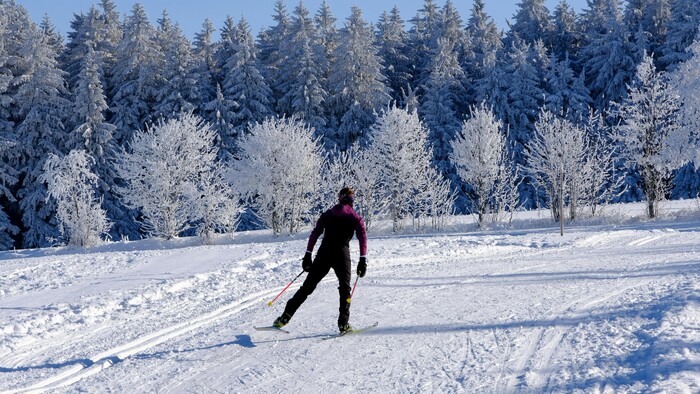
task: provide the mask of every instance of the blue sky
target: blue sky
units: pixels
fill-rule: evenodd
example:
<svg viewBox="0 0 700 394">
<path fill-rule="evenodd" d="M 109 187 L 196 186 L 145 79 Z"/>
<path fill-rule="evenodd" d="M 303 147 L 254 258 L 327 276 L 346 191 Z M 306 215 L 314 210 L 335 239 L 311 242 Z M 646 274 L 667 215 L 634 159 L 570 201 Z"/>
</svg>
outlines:
<svg viewBox="0 0 700 394">
<path fill-rule="evenodd" d="M 192 38 L 195 32 L 200 31 L 203 22 L 207 17 L 211 19 L 217 29 L 220 29 L 226 16 L 230 15 L 237 21 L 243 16 L 247 19 L 255 34 L 261 29 L 273 23 L 271 16 L 273 11 L 275 0 L 233 0 L 229 1 L 219 0 L 176 1 L 170 0 L 141 0 L 154 25 L 164 9 L 167 9 L 172 21 L 179 22 L 187 36 Z M 46 13 L 50 16 L 58 31 L 65 35 L 70 29 L 70 23 L 74 13 L 86 12 L 93 4 L 97 4 L 100 0 L 15 0 L 28 10 L 33 20 L 39 23 Z M 355 5 L 362 9 L 365 19 L 371 22 L 376 22 L 380 14 L 385 10 L 389 10 L 397 4 L 403 18 L 410 20 L 423 5 L 423 0 L 384 1 L 380 0 L 327 0 L 332 11 L 339 21 L 339 27 L 349 14 L 351 6 Z M 506 29 L 506 20 L 512 17 L 520 0 L 485 0 L 486 11 L 502 29 Z M 468 19 L 473 2 L 471 0 L 452 0 L 464 20 Z M 114 0 L 121 15 L 129 13 L 136 0 Z M 317 11 L 322 0 L 304 0 L 304 4 L 314 15 Z M 578 13 L 586 6 L 586 0 L 567 0 Z M 287 0 L 285 3 L 290 13 L 299 2 L 295 0 Z M 560 0 L 547 0 L 546 4 L 551 12 Z M 439 6 L 444 5 L 444 0 L 436 0 L 435 3 Z"/>
</svg>

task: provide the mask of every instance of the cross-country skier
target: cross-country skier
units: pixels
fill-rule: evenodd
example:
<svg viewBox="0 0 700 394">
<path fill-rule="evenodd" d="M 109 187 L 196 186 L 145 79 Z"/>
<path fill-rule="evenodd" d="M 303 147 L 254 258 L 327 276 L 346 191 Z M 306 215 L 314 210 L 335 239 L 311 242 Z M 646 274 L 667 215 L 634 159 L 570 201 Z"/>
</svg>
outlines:
<svg viewBox="0 0 700 394">
<path fill-rule="evenodd" d="M 302 267 L 304 271 L 309 273 L 302 286 L 287 303 L 283 314 L 274 321 L 273 326 L 280 328 L 287 324 L 297 310 L 306 299 L 315 289 L 318 283 L 333 269 L 339 281 L 339 308 L 338 327 L 341 333 L 353 330 L 348 323 L 350 306 L 349 299 L 351 292 L 351 262 L 349 244 L 354 232 L 359 242 L 360 256 L 356 272 L 359 277 L 364 277 L 367 268 L 366 255 L 366 233 L 363 219 L 353 210 L 354 192 L 351 188 L 346 187 L 341 189 L 338 195 L 339 203 L 321 215 L 309 237 L 306 253 L 302 261 Z M 323 238 L 315 258 L 312 263 L 312 254 L 314 246 L 322 233 Z"/>
</svg>

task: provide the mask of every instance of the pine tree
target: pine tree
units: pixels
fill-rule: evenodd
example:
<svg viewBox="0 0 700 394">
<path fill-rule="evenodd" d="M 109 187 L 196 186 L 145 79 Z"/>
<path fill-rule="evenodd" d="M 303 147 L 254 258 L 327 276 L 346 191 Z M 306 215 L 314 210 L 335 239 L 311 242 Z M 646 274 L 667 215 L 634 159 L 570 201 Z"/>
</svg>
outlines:
<svg viewBox="0 0 700 394">
<path fill-rule="evenodd" d="M 498 62 L 498 56 L 503 47 L 499 30 L 494 21 L 485 13 L 483 0 L 475 0 L 467 26 L 467 31 L 470 35 L 471 48 L 463 62 L 463 69 L 473 82 L 468 89 L 473 102 L 486 102 L 493 110 L 503 107 L 496 104 L 503 79 L 500 75 L 500 66 Z M 500 117 L 502 111 L 497 111 Z"/>
<path fill-rule="evenodd" d="M 438 43 L 438 51 L 433 57 L 433 62 L 430 68 L 431 71 L 426 82 L 422 88 L 423 92 L 420 112 L 429 131 L 429 139 L 437 168 L 445 173 L 450 171 L 449 155 L 451 150 L 449 144 L 453 139 L 461 124 L 458 108 L 459 103 L 464 101 L 465 97 L 464 81 L 465 75 L 459 64 L 453 44 L 445 38 L 439 38 Z"/>
<path fill-rule="evenodd" d="M 587 84 L 596 107 L 601 110 L 607 108 L 609 102 L 620 102 L 626 95 L 626 86 L 634 73 L 635 62 L 633 56 L 633 47 L 629 40 L 629 33 L 622 20 L 618 0 L 589 0 L 589 9 L 584 12 L 583 23 L 586 41 L 581 50 L 581 57 L 587 78 Z"/>
<path fill-rule="evenodd" d="M 551 34 L 552 27 L 550 23 L 549 11 L 545 5 L 543 0 L 522 0 L 517 5 L 518 9 L 513 17 L 514 21 L 508 34 L 506 44 L 513 42 L 517 36 L 526 43 L 532 45 L 537 41 L 547 42 Z"/>
<path fill-rule="evenodd" d="M 563 116 L 575 124 L 582 124 L 588 117 L 588 110 L 592 103 L 587 89 L 583 80 L 583 75 L 577 77 L 571 67 L 571 63 L 566 55 L 563 60 L 559 60 L 555 54 L 551 54 L 550 59 L 545 76 L 545 86 L 546 96 L 545 100 L 547 111 Z"/>
<path fill-rule="evenodd" d="M 112 88 L 112 103 L 109 110 L 114 114 L 110 121 L 116 126 L 115 139 L 119 145 L 126 141 L 134 131 L 142 128 L 148 122 L 153 121 L 155 98 L 163 82 L 159 72 L 162 55 L 158 50 L 155 30 L 149 21 L 143 6 L 137 3 L 133 7 L 131 15 L 126 19 L 124 35 L 118 47 L 110 84 Z"/>
<path fill-rule="evenodd" d="M 553 53 L 561 60 L 565 57 L 570 57 L 574 60 L 577 59 L 581 39 L 580 32 L 577 25 L 577 15 L 575 11 L 566 0 L 561 0 L 554 9 L 551 26 L 551 36 L 548 41 L 551 43 Z"/>
<path fill-rule="evenodd" d="M 163 60 L 160 74 L 164 83 L 156 93 L 156 103 L 153 108 L 154 112 L 154 118 L 163 118 L 167 119 L 176 116 L 181 112 L 194 112 L 200 103 L 202 94 L 198 83 L 199 79 L 195 72 L 195 61 L 189 40 L 184 35 L 179 24 L 172 25 L 165 11 L 157 33 L 157 41 Z"/>
<path fill-rule="evenodd" d="M 336 27 L 336 19 L 333 15 L 329 5 L 326 0 L 324 0 L 314 18 L 315 23 L 318 36 L 318 43 L 323 49 L 321 55 L 318 60 L 322 73 L 322 81 L 324 81 L 324 91 L 329 92 L 328 80 L 331 66 L 335 61 L 333 54 L 338 45 L 338 33 Z"/>
<path fill-rule="evenodd" d="M 340 33 L 340 43 L 334 53 L 335 62 L 332 66 L 331 73 L 329 77 L 330 91 L 330 109 L 335 117 L 334 122 L 330 126 L 338 125 L 336 134 L 329 134 L 328 144 L 337 146 L 341 150 L 346 150 L 356 141 L 362 139 L 366 130 L 370 127 L 374 120 L 374 113 L 387 103 L 390 97 L 385 84 L 386 79 L 382 73 L 381 59 L 377 56 L 378 51 L 374 44 L 374 35 L 369 25 L 362 18 L 362 11 L 354 6 Z"/>
<path fill-rule="evenodd" d="M 199 109 L 198 113 L 206 119 L 210 120 L 211 116 L 204 107 L 216 97 L 216 80 L 217 73 L 216 54 L 219 44 L 214 42 L 212 37 L 215 30 L 212 21 L 207 18 L 203 23 L 201 32 L 195 33 L 193 45 L 194 65 L 194 74 L 197 79 L 196 82 L 200 92 L 200 101 L 198 105 Z"/>
<path fill-rule="evenodd" d="M 322 131 L 326 123 L 324 116 L 324 104 L 326 93 L 324 89 L 323 72 L 317 60 L 322 57 L 323 48 L 318 45 L 315 27 L 307 9 L 300 3 L 295 9 L 289 28 L 289 41 L 281 53 L 283 59 L 280 70 L 280 79 L 286 82 L 280 86 L 283 94 L 277 104 L 277 112 L 287 116 L 298 116 L 317 131 Z"/>
<path fill-rule="evenodd" d="M 377 27 L 377 39 L 379 51 L 378 54 L 383 61 L 383 65 L 386 72 L 387 80 L 387 84 L 391 91 L 393 101 L 400 103 L 402 95 L 408 91 L 412 77 L 410 73 L 411 69 L 410 60 L 407 55 L 408 51 L 408 36 L 404 29 L 404 22 L 396 5 L 390 13 L 384 12 L 380 17 Z"/>
<path fill-rule="evenodd" d="M 677 64 L 690 58 L 691 54 L 686 50 L 693 42 L 698 35 L 698 26 L 700 26 L 700 2 L 692 0 L 670 0 L 671 15 L 667 26 L 667 30 L 666 40 L 661 47 L 662 56 L 660 60 L 664 68 L 673 69 Z"/>
<path fill-rule="evenodd" d="M 644 51 L 655 56 L 660 53 L 660 46 L 666 41 L 667 27 L 671 17 L 671 12 L 669 0 L 629 0 L 625 10 L 625 22 L 630 32 L 636 32 L 637 42 L 643 41 L 647 44 L 646 47 L 637 46 L 637 50 L 640 54 L 638 59 L 641 61 Z"/>
<path fill-rule="evenodd" d="M 231 123 L 234 129 L 234 135 L 230 138 L 234 140 L 250 125 L 261 121 L 272 114 L 271 107 L 271 92 L 258 68 L 258 64 L 256 60 L 257 53 L 254 41 L 248 24 L 245 19 L 241 19 L 236 27 L 235 34 L 234 53 L 228 60 L 224 68 L 225 78 L 222 87 L 224 97 L 228 100 L 237 104 L 233 111 Z"/>
<path fill-rule="evenodd" d="M 11 82 L 13 78 L 12 73 L 8 66 L 9 59 L 9 55 L 4 46 L 7 21 L 3 16 L 0 16 L 0 158 L 0 197 L 7 200 L 9 204 L 17 202 L 10 189 L 18 182 L 17 176 L 17 172 L 8 162 L 13 152 L 16 145 L 15 137 L 13 131 L 14 124 L 11 120 L 10 107 L 12 99 L 8 91 Z M 4 207 L 0 206 L 0 249 L 4 250 L 12 248 L 15 240 L 11 237 L 19 232 L 19 228 L 11 223 Z M 0 4 L 0 10 L 4 11 L 4 5 Z"/>
<path fill-rule="evenodd" d="M 283 0 L 276 0 L 273 18 L 276 24 L 261 32 L 258 41 L 259 54 L 258 58 L 261 65 L 261 72 L 272 92 L 272 100 L 273 106 L 284 94 L 284 81 L 281 75 L 285 70 L 282 69 L 283 56 L 282 52 L 288 41 L 289 27 L 290 22 L 288 13 Z"/>
<path fill-rule="evenodd" d="M 48 154 L 61 154 L 65 148 L 65 124 L 69 104 L 64 72 L 58 68 L 58 54 L 49 43 L 49 37 L 35 27 L 21 33 L 23 45 L 18 53 L 24 68 L 23 83 L 18 89 L 14 100 L 17 106 L 17 114 L 22 120 L 16 125 L 17 149 L 10 163 L 19 173 L 20 184 L 17 196 L 25 229 L 22 234 L 22 246 L 27 247 L 48 246 L 51 238 L 55 238 L 57 230 L 51 223 L 52 204 L 46 201 L 46 187 L 37 180 L 42 172 L 44 162 Z"/>
</svg>

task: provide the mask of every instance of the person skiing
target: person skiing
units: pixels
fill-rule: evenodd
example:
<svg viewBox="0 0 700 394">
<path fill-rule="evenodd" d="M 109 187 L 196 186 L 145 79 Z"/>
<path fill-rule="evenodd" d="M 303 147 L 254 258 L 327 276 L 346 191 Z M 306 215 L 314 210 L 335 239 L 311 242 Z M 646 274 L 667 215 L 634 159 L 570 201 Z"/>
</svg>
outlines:
<svg viewBox="0 0 700 394">
<path fill-rule="evenodd" d="M 360 256 L 356 272 L 359 277 L 364 277 L 367 267 L 366 251 L 367 247 L 365 226 L 362 217 L 353 210 L 354 191 L 348 187 L 343 187 L 338 194 L 338 204 L 323 213 L 318 220 L 309 237 L 306 252 L 302 261 L 302 269 L 309 274 L 300 288 L 287 303 L 283 314 L 274 321 L 273 326 L 279 328 L 286 325 L 300 306 L 315 289 L 317 285 L 329 272 L 332 267 L 339 281 L 339 308 L 338 327 L 341 333 L 352 331 L 349 320 L 351 285 L 351 263 L 349 245 L 354 233 L 358 239 L 360 250 Z M 323 233 L 323 238 L 315 258 L 311 261 L 313 249 L 318 239 Z"/>
</svg>

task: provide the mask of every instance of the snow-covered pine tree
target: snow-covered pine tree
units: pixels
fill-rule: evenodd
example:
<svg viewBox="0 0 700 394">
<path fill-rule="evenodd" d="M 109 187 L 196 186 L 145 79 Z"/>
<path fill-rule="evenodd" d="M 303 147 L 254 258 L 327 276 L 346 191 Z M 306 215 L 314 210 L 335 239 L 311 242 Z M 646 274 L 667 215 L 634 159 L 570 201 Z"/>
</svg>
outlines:
<svg viewBox="0 0 700 394">
<path fill-rule="evenodd" d="M 640 53 L 639 60 L 643 57 L 644 49 L 648 53 L 657 56 L 661 54 L 660 47 L 666 40 L 667 27 L 671 17 L 670 0 L 627 0 L 624 17 L 627 27 L 630 32 L 635 33 L 637 42 L 644 41 L 645 46 L 637 45 L 636 52 Z"/>
<path fill-rule="evenodd" d="M 13 132 L 14 124 L 11 120 L 10 109 L 12 99 L 8 93 L 9 86 L 12 79 L 12 73 L 7 64 L 9 60 L 8 52 L 5 50 L 4 39 L 7 23 L 5 16 L 0 16 L 0 158 L 0 197 L 5 199 L 10 203 L 16 202 L 10 188 L 18 182 L 17 176 L 17 172 L 13 167 L 9 165 L 9 159 L 16 144 L 15 137 Z M 12 248 L 15 240 L 11 237 L 19 232 L 19 228 L 11 223 L 5 207 L 0 206 L 0 249 L 4 250 Z M 0 10 L 2 10 L 3 5 L 0 5 Z"/>
<path fill-rule="evenodd" d="M 63 157 L 50 153 L 43 167 L 43 172 L 38 181 L 47 183 L 48 198 L 53 198 L 56 202 L 56 215 L 61 233 L 66 238 L 69 245 L 84 247 L 99 244 L 109 231 L 112 224 L 108 221 L 106 212 L 101 206 L 101 199 L 97 194 L 98 176 L 90 170 L 93 166 L 92 157 L 83 150 L 77 149 Z"/>
<path fill-rule="evenodd" d="M 430 56 L 435 53 L 435 49 L 437 46 L 437 38 L 439 37 L 440 17 L 440 12 L 438 7 L 433 0 L 424 0 L 423 7 L 417 11 L 416 16 L 409 21 L 412 26 L 409 30 L 409 35 L 408 56 L 411 60 L 412 66 L 411 75 L 413 76 L 412 87 L 417 87 L 423 84 L 429 72 L 427 68 L 431 60 Z"/>
<path fill-rule="evenodd" d="M 565 212 L 561 212 L 560 205 L 568 206 L 569 220 L 574 220 L 582 197 L 583 178 L 586 174 L 583 170 L 586 159 L 588 143 L 584 129 L 573 124 L 567 120 L 544 109 L 535 125 L 536 131 L 535 137 L 527 143 L 527 149 L 525 153 L 527 160 L 527 169 L 535 184 L 543 189 L 547 198 L 554 220 L 558 221 Z"/>
<path fill-rule="evenodd" d="M 204 108 L 207 115 L 206 119 L 212 126 L 217 133 L 220 150 L 219 151 L 220 158 L 225 161 L 231 159 L 231 153 L 235 149 L 237 134 L 234 129 L 235 115 L 233 111 L 239 104 L 226 98 L 223 93 L 221 86 L 217 83 L 216 92 L 214 99 L 206 103 Z"/>
<path fill-rule="evenodd" d="M 334 129 L 326 135 L 325 144 L 329 147 L 337 146 L 340 150 L 347 150 L 355 141 L 362 140 L 366 131 L 371 125 L 375 118 L 374 114 L 388 102 L 390 98 L 382 70 L 381 60 L 378 55 L 378 51 L 374 43 L 374 34 L 371 28 L 362 17 L 362 11 L 356 7 L 352 7 L 351 13 L 340 32 L 339 44 L 333 55 L 336 60 L 333 64 L 329 78 L 330 95 L 329 108 L 335 119 L 329 126 Z"/>
<path fill-rule="evenodd" d="M 700 39 L 698 37 L 688 49 L 689 58 L 677 66 L 670 76 L 671 84 L 679 94 L 680 100 L 680 109 L 678 118 L 680 125 L 684 130 L 681 135 L 688 136 L 690 149 L 685 150 L 684 155 L 687 160 L 694 161 L 694 166 L 686 165 L 679 170 L 674 181 L 674 196 L 684 198 L 696 198 L 700 189 L 700 149 Z"/>
<path fill-rule="evenodd" d="M 99 39 L 100 31 L 101 17 L 97 8 L 93 5 L 87 14 L 74 14 L 71 24 L 72 31 L 68 32 L 67 36 L 69 40 L 64 51 L 61 56 L 62 69 L 68 73 L 67 81 L 69 89 L 73 91 L 77 81 L 78 75 L 82 68 L 83 58 L 88 51 L 88 46 L 92 46 L 93 52 Z"/>
<path fill-rule="evenodd" d="M 283 95 L 277 103 L 277 112 L 286 116 L 296 116 L 303 120 L 321 134 L 326 123 L 324 113 L 326 92 L 323 87 L 326 83 L 323 79 L 323 70 L 320 66 L 318 59 L 323 58 L 323 49 L 318 43 L 317 35 L 313 21 L 310 17 L 308 10 L 301 3 L 295 8 L 289 28 L 289 40 L 281 51 L 282 57 L 280 72 L 280 80 L 285 82 L 280 86 Z"/>
<path fill-rule="evenodd" d="M 517 5 L 517 9 L 508 33 L 506 39 L 506 45 L 512 43 L 517 37 L 530 45 L 534 45 L 538 40 L 546 43 L 551 35 L 552 27 L 550 21 L 549 11 L 545 4 L 545 0 L 522 0 Z"/>
<path fill-rule="evenodd" d="M 552 17 L 551 28 L 551 37 L 547 40 L 551 45 L 551 51 L 560 61 L 566 57 L 571 57 L 575 60 L 578 54 L 581 39 L 581 35 L 577 25 L 577 14 L 570 4 L 565 0 L 561 0 L 554 9 Z"/>
<path fill-rule="evenodd" d="M 338 32 L 336 28 L 336 22 L 337 18 L 334 17 L 330 8 L 326 0 L 323 0 L 319 9 L 315 15 L 314 20 L 316 27 L 318 38 L 318 43 L 323 49 L 318 60 L 322 73 L 322 80 L 324 83 L 324 90 L 329 93 L 328 80 L 331 64 L 335 62 L 333 54 L 338 45 Z"/>
<path fill-rule="evenodd" d="M 686 129 L 682 128 L 677 120 L 680 106 L 680 99 L 678 93 L 670 87 L 665 73 L 657 71 L 650 56 L 646 55 L 637 69 L 635 78 L 628 88 L 628 97 L 614 110 L 622 122 L 618 127 L 622 152 L 628 164 L 641 173 L 641 181 L 647 204 L 647 217 L 652 218 L 658 217 L 658 202 L 663 200 L 668 191 L 671 172 L 685 162 L 681 149 L 689 143 Z"/>
<path fill-rule="evenodd" d="M 195 112 L 201 104 L 202 92 L 195 70 L 196 65 L 190 42 L 185 36 L 178 24 L 172 25 L 166 11 L 159 22 L 159 29 L 157 30 L 156 41 L 163 56 L 162 67 L 159 71 L 164 82 L 156 94 L 156 102 L 153 108 L 155 118 L 162 118 L 166 119 L 176 116 L 182 112 Z"/>
<path fill-rule="evenodd" d="M 232 110 L 232 118 L 230 123 L 233 127 L 234 135 L 229 137 L 232 140 L 239 137 L 243 131 L 251 125 L 261 121 L 272 114 L 271 105 L 271 93 L 270 89 L 258 68 L 257 50 L 246 19 L 241 19 L 235 28 L 235 40 L 233 44 L 234 51 L 224 67 L 225 76 L 222 86 L 224 97 L 228 100 L 237 104 Z"/>
<path fill-rule="evenodd" d="M 497 53 L 501 50 L 503 46 L 500 33 L 497 26 L 491 17 L 486 14 L 485 9 L 485 5 L 483 0 L 475 0 L 471 12 L 466 29 L 470 37 L 471 48 L 467 57 L 463 63 L 463 69 L 472 80 L 478 80 L 483 78 L 487 73 L 489 68 L 495 66 Z"/>
<path fill-rule="evenodd" d="M 202 223 L 207 230 L 214 226 L 210 220 L 217 215 L 212 212 L 231 213 L 236 209 L 215 210 L 221 206 L 216 202 L 219 196 L 209 196 L 213 193 L 223 193 L 230 197 L 230 191 L 222 190 L 216 162 L 218 151 L 215 145 L 216 134 L 203 119 L 190 113 L 183 113 L 178 117 L 166 121 L 162 120 L 142 131 L 138 131 L 119 154 L 115 165 L 118 175 L 128 183 L 117 189 L 127 206 L 139 209 L 144 219 L 143 228 L 147 234 L 158 237 L 173 238 Z M 235 218 L 221 216 L 218 223 L 225 225 L 235 222 Z"/>
<path fill-rule="evenodd" d="M 389 13 L 383 12 L 380 17 L 377 26 L 377 41 L 379 50 L 378 54 L 383 61 L 383 65 L 387 78 L 387 85 L 391 92 L 391 97 L 393 101 L 403 105 L 402 100 L 403 95 L 407 93 L 410 87 L 411 75 L 411 62 L 407 55 L 408 53 L 408 35 L 404 28 L 404 22 L 400 15 L 399 10 L 395 5 Z"/>
<path fill-rule="evenodd" d="M 663 67 L 667 69 L 673 69 L 675 65 L 690 58 L 691 54 L 686 50 L 698 36 L 698 29 L 700 25 L 700 2 L 692 0 L 670 0 L 671 15 L 667 27 L 666 41 L 661 45 L 662 56 L 660 60 Z"/>
<path fill-rule="evenodd" d="M 451 213 L 454 196 L 450 191 L 449 182 L 435 171 L 430 160 L 432 156 L 431 148 L 428 142 L 428 132 L 419 119 L 417 111 L 409 112 L 394 105 L 383 112 L 371 129 L 371 144 L 369 150 L 369 157 L 373 158 L 375 165 L 374 171 L 378 172 L 380 194 L 392 223 L 394 232 L 401 229 L 406 219 L 411 219 L 415 226 L 420 226 L 426 217 L 444 215 Z M 433 224 L 440 224 L 439 220 Z"/>
<path fill-rule="evenodd" d="M 213 118 L 211 113 L 206 110 L 205 105 L 216 98 L 217 65 L 215 56 L 219 45 L 213 41 L 214 26 L 210 19 L 207 18 L 202 25 L 202 30 L 195 34 L 193 44 L 194 68 L 194 74 L 197 79 L 196 83 L 199 89 L 201 97 L 197 113 L 213 124 Z"/>
<path fill-rule="evenodd" d="M 479 225 L 497 219 L 504 210 L 508 191 L 506 186 L 509 176 L 513 173 L 507 150 L 506 137 L 502 121 L 497 119 L 491 110 L 483 104 L 472 107 L 470 118 L 463 122 L 461 131 L 451 143 L 452 149 L 451 159 L 457 171 L 457 175 L 471 188 L 470 198 L 472 203 L 472 212 L 477 212 Z"/>
<path fill-rule="evenodd" d="M 429 132 L 429 142 L 432 149 L 433 159 L 438 169 L 444 173 L 452 173 L 449 157 L 451 151 L 450 144 L 460 127 L 461 123 L 459 105 L 466 100 L 466 91 L 464 87 L 465 75 L 459 63 L 457 54 L 451 41 L 445 38 L 438 38 L 438 52 L 432 56 L 432 61 L 429 75 L 424 86 L 422 86 L 423 93 L 419 110 Z"/>
<path fill-rule="evenodd" d="M 239 146 L 238 160 L 233 162 L 232 182 L 253 207 L 256 213 L 276 236 L 283 233 L 295 234 L 303 224 L 311 221 L 312 209 L 316 208 L 322 166 L 324 161 L 318 141 L 313 136 L 314 131 L 298 119 L 287 118 L 277 119 L 270 118 L 252 126 L 249 132 L 242 137 Z"/>
<path fill-rule="evenodd" d="M 66 74 L 58 68 L 58 54 L 48 42 L 49 37 L 36 27 L 30 25 L 28 29 L 20 33 L 22 44 L 18 54 L 23 73 L 20 77 L 21 84 L 14 97 L 18 118 L 22 120 L 16 124 L 15 134 L 17 141 L 16 149 L 10 161 L 11 166 L 18 170 L 21 183 L 16 195 L 19 202 L 24 228 L 22 235 L 22 246 L 27 247 L 39 247 L 49 245 L 49 239 L 57 236 L 57 230 L 51 223 L 52 204 L 46 202 L 46 188 L 39 180 L 47 154 L 62 154 L 66 145 L 65 125 L 70 104 L 65 79 Z"/>
<path fill-rule="evenodd" d="M 130 139 L 133 132 L 142 128 L 148 122 L 153 122 L 155 98 L 163 82 L 159 68 L 162 63 L 162 55 L 156 41 L 156 31 L 149 21 L 145 10 L 141 4 L 137 3 L 133 7 L 130 15 L 126 18 L 123 37 L 118 46 L 110 83 L 112 98 L 110 110 L 113 115 L 109 121 L 116 126 L 115 139 L 119 145 Z"/>
<path fill-rule="evenodd" d="M 67 150 L 85 150 L 90 159 L 91 165 L 90 169 L 97 177 L 96 187 L 108 217 L 113 224 L 111 234 L 113 239 L 128 237 L 134 239 L 138 237 L 138 226 L 131 212 L 126 209 L 114 192 L 114 187 L 117 183 L 117 175 L 112 163 L 117 150 L 117 146 L 114 140 L 115 126 L 105 120 L 105 114 L 108 108 L 102 82 L 102 69 L 101 58 L 93 48 L 93 44 L 88 41 L 87 50 L 74 87 L 71 120 L 72 130 L 69 134 Z"/>
<path fill-rule="evenodd" d="M 272 17 L 275 22 L 274 25 L 260 32 L 258 39 L 258 44 L 259 52 L 258 57 L 260 66 L 260 71 L 271 91 L 271 109 L 284 94 L 284 81 L 281 75 L 284 71 L 282 64 L 284 57 L 283 51 L 288 43 L 289 26 L 290 22 L 288 13 L 283 0 L 276 0 L 274 7 L 274 12 Z"/>
<path fill-rule="evenodd" d="M 575 124 L 580 124 L 584 123 L 588 116 L 588 112 L 589 108 L 592 103 L 588 91 L 583 82 L 582 76 L 576 77 L 571 67 L 571 63 L 566 54 L 562 61 L 553 53 L 550 57 L 548 66 L 545 75 L 545 90 L 546 94 L 545 103 L 547 109 L 551 112 L 557 114 L 561 114 L 571 121 Z"/>
<path fill-rule="evenodd" d="M 617 0 L 589 0 L 588 9 L 584 11 L 581 18 L 583 31 L 585 39 L 580 52 L 580 58 L 587 77 L 587 84 L 596 109 L 603 110 L 608 107 L 609 102 L 620 102 L 626 95 L 626 84 L 633 78 L 635 65 L 633 45 L 629 41 L 630 34 L 622 19 L 620 8 Z"/>
</svg>

